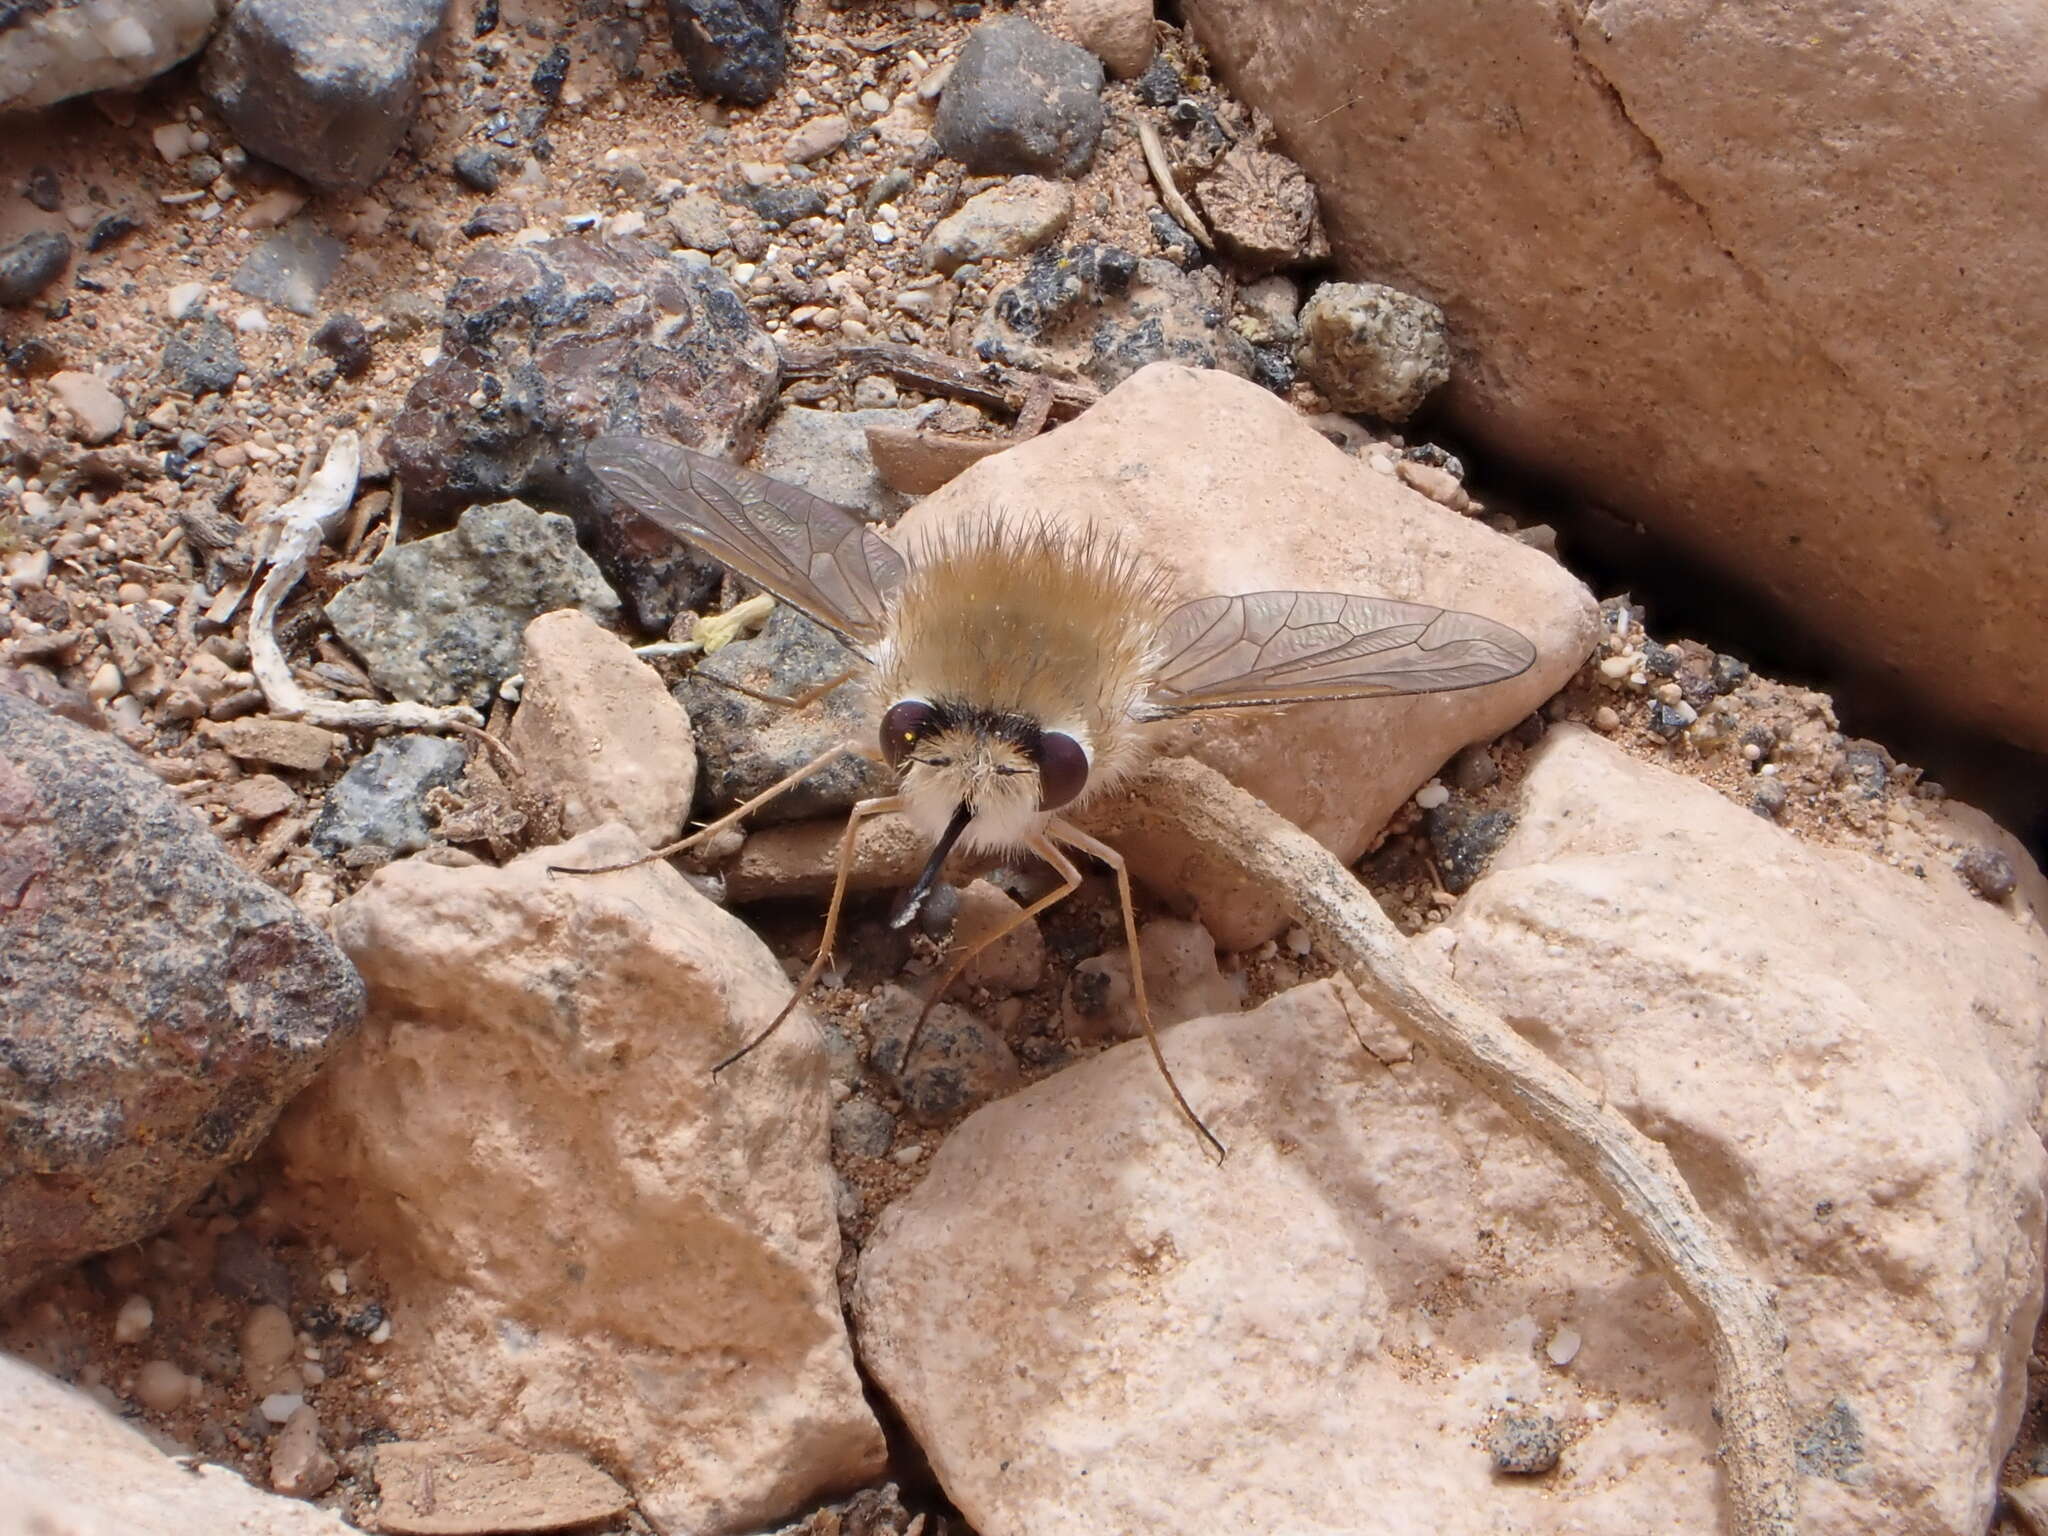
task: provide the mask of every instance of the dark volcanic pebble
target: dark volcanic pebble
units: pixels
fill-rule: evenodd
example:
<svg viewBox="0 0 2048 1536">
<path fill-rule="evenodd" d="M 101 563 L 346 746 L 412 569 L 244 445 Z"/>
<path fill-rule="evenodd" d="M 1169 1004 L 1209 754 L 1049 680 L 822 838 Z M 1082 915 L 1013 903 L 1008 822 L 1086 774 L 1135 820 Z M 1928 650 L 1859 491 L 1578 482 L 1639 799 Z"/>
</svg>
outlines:
<svg viewBox="0 0 2048 1536">
<path fill-rule="evenodd" d="M 244 366 L 234 334 L 218 316 L 208 316 L 195 324 L 187 324 L 172 333 L 164 346 L 162 369 L 183 391 L 195 398 L 204 394 L 229 392 Z"/>
<path fill-rule="evenodd" d="M 976 174 L 1032 173 L 1050 176 L 1078 176 L 1087 170 L 1104 127 L 1102 62 L 1084 48 L 1056 38 L 1022 17 L 1008 17 L 980 23 L 962 48 L 942 96 L 932 131 L 941 150 Z"/>
<path fill-rule="evenodd" d="M 707 95 L 747 106 L 765 104 L 780 87 L 787 67 L 784 0 L 666 0 L 673 43 L 697 89 Z"/>
<path fill-rule="evenodd" d="M 502 173 L 499 160 L 495 152 L 476 146 L 471 146 L 457 152 L 452 161 L 452 170 L 457 179 L 470 189 L 483 193 L 491 193 L 499 188 Z"/>
<path fill-rule="evenodd" d="M 371 342 L 367 329 L 355 315 L 343 313 L 331 316 L 310 336 L 311 344 L 333 358 L 341 375 L 351 379 L 360 377 L 367 369 L 371 360 Z"/>
<path fill-rule="evenodd" d="M 2017 886 L 2017 873 L 2011 860 L 2002 852 L 1994 849 L 1979 847 L 1968 850 L 1959 860 L 1956 867 L 1959 873 L 1977 894 L 1987 901 L 1998 902 L 2011 895 Z"/>
<path fill-rule="evenodd" d="M 403 140 L 417 110 L 424 51 L 446 18 L 447 0 L 351 0 L 342 26 L 335 7 L 324 0 L 237 0 L 206 50 L 201 83 L 243 146 L 327 191 L 358 191 L 375 181 Z"/>
<path fill-rule="evenodd" d="M 19 306 L 31 302 L 59 279 L 70 259 L 72 247 L 69 237 L 59 231 L 34 232 L 0 248 L 0 305 Z"/>
</svg>

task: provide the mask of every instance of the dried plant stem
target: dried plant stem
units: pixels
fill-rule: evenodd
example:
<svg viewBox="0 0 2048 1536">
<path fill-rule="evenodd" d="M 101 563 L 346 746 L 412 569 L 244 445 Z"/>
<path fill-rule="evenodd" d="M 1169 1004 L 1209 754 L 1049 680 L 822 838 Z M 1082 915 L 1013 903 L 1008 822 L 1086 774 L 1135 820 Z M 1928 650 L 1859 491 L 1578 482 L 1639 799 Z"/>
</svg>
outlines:
<svg viewBox="0 0 2048 1536">
<path fill-rule="evenodd" d="M 1783 1378 L 1784 1333 L 1768 1290 L 1749 1277 L 1698 1206 L 1666 1149 L 1597 1101 L 1577 1080 L 1434 967 L 1417 961 L 1411 947 L 1349 870 L 1312 838 L 1201 763 L 1174 758 L 1155 763 L 1130 789 L 1084 819 L 1108 841 L 1193 840 L 1200 858 L 1224 864 L 1285 895 L 1302 921 L 1365 996 L 1562 1156 L 1604 1199 L 1696 1312 L 1708 1336 L 1715 1366 L 1722 1465 L 1737 1536 L 1794 1536 L 1796 1522 L 1794 1433 Z"/>
</svg>

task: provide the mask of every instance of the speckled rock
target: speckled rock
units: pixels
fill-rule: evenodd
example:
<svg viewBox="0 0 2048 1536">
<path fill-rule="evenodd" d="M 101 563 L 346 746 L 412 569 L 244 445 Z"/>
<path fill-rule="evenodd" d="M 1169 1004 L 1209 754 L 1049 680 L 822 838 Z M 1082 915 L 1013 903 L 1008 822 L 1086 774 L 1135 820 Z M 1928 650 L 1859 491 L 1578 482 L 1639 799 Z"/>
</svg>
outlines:
<svg viewBox="0 0 2048 1536">
<path fill-rule="evenodd" d="M 455 784 L 461 777 L 470 750 L 462 742 L 442 736 L 411 734 L 381 740 L 333 785 L 309 836 L 315 848 L 330 856 L 358 847 L 375 846 L 397 856 L 427 848 L 432 836 L 422 798 L 430 788 Z"/>
<path fill-rule="evenodd" d="M 778 412 L 763 437 L 754 467 L 852 510 L 872 522 L 891 519 L 908 505 L 911 498 L 891 489 L 880 477 L 868 446 L 868 428 L 909 428 L 917 422 L 920 413 L 907 409 L 829 411 L 790 406 Z"/>
<path fill-rule="evenodd" d="M 540 514 L 521 502 L 509 500 L 465 511 L 454 530 L 403 545 L 328 602 L 326 613 L 338 636 L 360 656 L 376 683 L 400 699 L 486 706 L 497 684 L 517 671 L 520 631 L 539 614 L 572 606 L 603 620 L 616 617 L 619 602 L 576 540 L 570 520 L 557 514 Z"/>
<path fill-rule="evenodd" d="M 179 326 L 168 334 L 163 351 L 162 372 L 175 386 L 194 397 L 231 391 L 244 365 L 234 333 L 219 317 L 209 315 L 195 322 Z"/>
<path fill-rule="evenodd" d="M 1039 252 L 1020 281 L 999 292 L 976 331 L 975 350 L 983 358 L 1084 379 L 1108 390 L 1150 363 L 1166 361 L 1253 377 L 1258 363 L 1250 344 L 1230 325 L 1220 277 L 1212 268 L 1188 273 L 1159 258 L 1139 258 L 1117 248 L 1087 244 Z"/>
<path fill-rule="evenodd" d="M 1450 378 L 1450 351 L 1443 312 L 1425 300 L 1379 284 L 1327 283 L 1316 290 L 1300 313 L 1301 338 L 1296 355 L 1302 369 L 1336 409 L 1399 423 L 1412 414 L 1429 394 Z"/>
<path fill-rule="evenodd" d="M 708 681 L 715 678 L 780 698 L 792 698 L 858 664 L 833 634 L 796 609 L 779 604 L 756 637 L 732 643 L 700 663 L 675 690 L 690 717 L 699 747 L 700 812 L 714 816 L 751 797 L 829 747 L 846 740 L 871 743 L 878 722 L 865 691 L 855 682 L 842 685 L 800 712 L 763 702 Z M 806 779 L 748 818 L 756 826 L 846 810 L 858 799 L 892 792 L 895 780 L 885 767 L 861 757 L 846 757 Z"/>
<path fill-rule="evenodd" d="M 251 1153 L 278 1113 L 359 1019 L 364 995 L 354 969 L 289 900 L 244 872 L 209 830 L 120 744 L 52 716 L 12 691 L 0 690 L 0 1016 L 0 1300 L 13 1295 L 62 1263 L 150 1235 L 229 1164 Z"/>
<path fill-rule="evenodd" d="M 225 6 L 225 0 L 96 0 L 92 5 L 60 0 L 13 0 L 0 10 L 0 113 L 25 112 L 85 93 L 138 87 L 193 54 L 206 42 Z"/>
<path fill-rule="evenodd" d="M 727 279 L 714 269 L 697 268 L 639 241 L 572 237 L 519 248 L 482 250 L 467 260 L 450 292 L 442 358 L 413 385 L 388 441 L 387 452 L 404 485 L 408 513 L 443 519 L 475 501 L 518 494 L 565 507 L 575 516 L 601 566 L 644 628 L 660 632 L 684 608 L 701 607 L 716 589 L 720 569 L 602 491 L 581 471 L 582 444 L 602 432 L 645 432 L 727 458 L 744 458 L 775 397 L 781 367 L 777 350 Z"/>
<path fill-rule="evenodd" d="M 416 859 L 389 865 L 331 915 L 336 934 L 370 985 L 371 1013 L 360 1040 L 293 1108 L 276 1139 L 290 1193 L 310 1227 L 373 1252 L 395 1298 L 384 1380 L 424 1422 L 577 1453 L 629 1483 L 656 1531 L 735 1532 L 773 1528 L 826 1490 L 861 1485 L 881 1470 L 885 1449 L 853 1362 L 834 1275 L 841 1245 L 827 1148 L 829 1092 L 808 1019 L 801 1017 L 715 1081 L 709 1067 L 766 1023 L 789 998 L 789 980 L 760 940 L 663 863 L 583 879 L 548 874 L 548 865 L 592 866 L 634 857 L 639 841 L 614 826 L 496 867 L 451 868 Z"/>
<path fill-rule="evenodd" d="M 237 0 L 207 51 L 201 70 L 201 85 L 244 146 L 327 191 L 358 191 L 376 180 L 402 142 L 418 107 L 421 70 L 427 49 L 444 22 L 448 0 L 354 0 L 341 27 L 332 7 L 309 0 Z"/>
<path fill-rule="evenodd" d="M 768 102 L 782 83 L 787 65 L 785 0 L 666 0 L 671 36 L 692 81 L 704 94 L 750 107 Z"/>
<path fill-rule="evenodd" d="M 1027 19 L 1012 16 L 981 21 L 962 47 L 942 95 L 932 130 L 940 149 L 976 174 L 1026 172 L 1052 176 L 1078 177 L 1088 168 L 1104 125 L 1102 62 L 1084 48 L 1052 36 Z"/>
</svg>

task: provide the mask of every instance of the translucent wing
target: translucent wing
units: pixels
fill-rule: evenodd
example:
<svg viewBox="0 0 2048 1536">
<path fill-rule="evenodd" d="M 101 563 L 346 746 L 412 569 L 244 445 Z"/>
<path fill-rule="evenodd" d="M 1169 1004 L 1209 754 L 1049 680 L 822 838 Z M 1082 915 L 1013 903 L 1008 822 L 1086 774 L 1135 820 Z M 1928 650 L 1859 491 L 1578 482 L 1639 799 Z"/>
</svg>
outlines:
<svg viewBox="0 0 2048 1536">
<path fill-rule="evenodd" d="M 1172 611 L 1161 628 L 1159 643 L 1165 659 L 1146 701 L 1148 714 L 1162 718 L 1195 710 L 1463 689 L 1513 678 L 1534 663 L 1536 647 L 1517 631 L 1477 615 L 1405 602 L 1332 593 L 1270 591 L 1196 599 Z"/>
<path fill-rule="evenodd" d="M 625 503 L 680 538 L 688 540 L 837 633 L 857 650 L 872 645 L 883 634 L 888 598 L 907 573 L 903 557 L 844 508 L 775 479 L 673 443 L 639 436 L 606 436 L 590 442 L 585 460 L 599 481 Z"/>
</svg>

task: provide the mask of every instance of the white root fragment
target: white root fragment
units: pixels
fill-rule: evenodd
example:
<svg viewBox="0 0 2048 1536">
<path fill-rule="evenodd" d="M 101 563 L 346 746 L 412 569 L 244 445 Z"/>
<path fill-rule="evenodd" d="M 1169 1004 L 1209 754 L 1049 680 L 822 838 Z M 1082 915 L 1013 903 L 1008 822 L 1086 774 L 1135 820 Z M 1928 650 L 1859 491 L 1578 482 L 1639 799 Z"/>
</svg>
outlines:
<svg viewBox="0 0 2048 1536">
<path fill-rule="evenodd" d="M 1206 766 L 1187 758 L 1156 761 L 1129 789 L 1083 818 L 1092 831 L 1124 847 L 1169 839 L 1237 878 L 1283 892 L 1320 949 L 1338 962 L 1361 993 L 1551 1147 L 1603 1198 L 1696 1313 L 1707 1335 L 1714 1361 L 1722 1466 L 1736 1536 L 1794 1536 L 1797 1523 L 1795 1439 L 1782 1370 L 1786 1341 L 1769 1288 L 1749 1277 L 1692 1196 L 1667 1150 L 1589 1094 L 1580 1082 L 1444 975 L 1416 958 L 1409 944 L 1351 872 L 1312 838 Z"/>
<path fill-rule="evenodd" d="M 1167 212 L 1189 232 L 1203 250 L 1213 252 L 1215 246 L 1204 221 L 1178 189 L 1159 134 L 1150 122 L 1139 116 L 1135 122 L 1144 160 L 1157 185 L 1161 201 Z"/>
<path fill-rule="evenodd" d="M 481 715 L 467 706 L 437 706 L 404 701 L 324 700 L 309 696 L 295 679 L 275 639 L 274 624 L 285 597 L 302 578 L 314 553 L 340 524 L 354 498 L 360 471 L 360 447 L 355 431 L 338 433 L 323 462 L 299 494 L 261 517 L 260 562 L 268 568 L 251 606 L 249 621 L 250 667 L 274 715 L 297 718 L 328 728 L 394 727 L 410 731 L 482 727 Z"/>
</svg>

